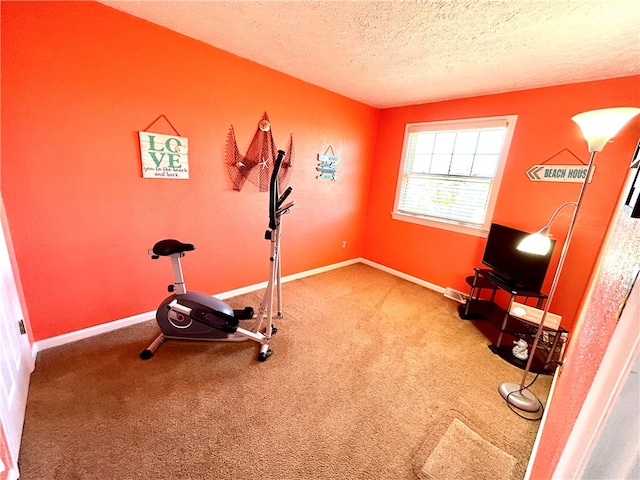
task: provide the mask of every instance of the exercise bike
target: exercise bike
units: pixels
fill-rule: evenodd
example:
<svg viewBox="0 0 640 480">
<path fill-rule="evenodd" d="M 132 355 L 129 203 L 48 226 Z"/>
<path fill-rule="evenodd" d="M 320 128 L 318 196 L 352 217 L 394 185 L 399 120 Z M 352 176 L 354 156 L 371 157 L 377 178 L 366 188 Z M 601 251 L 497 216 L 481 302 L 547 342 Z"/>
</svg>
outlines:
<svg viewBox="0 0 640 480">
<path fill-rule="evenodd" d="M 273 319 L 282 319 L 280 251 L 281 217 L 290 211 L 295 202 L 284 203 L 292 190 L 290 186 L 280 196 L 278 182 L 278 176 L 285 154 L 283 150 L 279 150 L 269 184 L 269 228 L 265 234 L 265 239 L 271 242 L 269 278 L 264 296 L 257 315 L 252 307 L 236 310 L 217 298 L 198 292 L 187 292 L 181 266 L 181 259 L 186 252 L 195 250 L 194 244 L 185 243 L 172 239 L 158 241 L 149 252 L 150 258 L 170 257 L 173 269 L 174 283 L 168 286 L 168 291 L 172 294 L 161 303 L 156 312 L 156 319 L 161 331 L 149 347 L 139 354 L 142 360 L 150 359 L 163 342 L 168 339 L 182 340 L 241 342 L 251 340 L 261 344 L 257 360 L 263 362 L 273 353 L 268 344 L 272 335 L 278 331 L 273 324 Z M 274 296 L 277 296 L 277 311 L 274 315 Z M 240 321 L 250 324 L 240 327 Z"/>
</svg>

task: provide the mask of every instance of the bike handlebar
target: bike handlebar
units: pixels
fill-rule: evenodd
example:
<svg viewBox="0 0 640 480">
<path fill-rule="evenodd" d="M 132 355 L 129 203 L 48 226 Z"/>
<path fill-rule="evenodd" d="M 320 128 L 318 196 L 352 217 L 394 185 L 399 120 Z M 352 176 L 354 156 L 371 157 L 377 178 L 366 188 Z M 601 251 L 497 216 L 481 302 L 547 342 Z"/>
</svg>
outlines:
<svg viewBox="0 0 640 480">
<path fill-rule="evenodd" d="M 278 208 L 278 204 L 281 204 L 281 199 L 279 193 L 278 176 L 285 154 L 284 150 L 278 150 L 278 153 L 270 180 L 269 198 L 269 227 L 272 231 L 277 227 L 276 216 L 276 212 Z M 283 201 L 290 192 L 289 188 L 282 199 Z"/>
<path fill-rule="evenodd" d="M 292 192 L 292 188 L 290 185 L 285 191 L 279 198 L 276 205 L 276 210 L 280 209 L 280 208 L 286 199 L 290 194 Z"/>
</svg>

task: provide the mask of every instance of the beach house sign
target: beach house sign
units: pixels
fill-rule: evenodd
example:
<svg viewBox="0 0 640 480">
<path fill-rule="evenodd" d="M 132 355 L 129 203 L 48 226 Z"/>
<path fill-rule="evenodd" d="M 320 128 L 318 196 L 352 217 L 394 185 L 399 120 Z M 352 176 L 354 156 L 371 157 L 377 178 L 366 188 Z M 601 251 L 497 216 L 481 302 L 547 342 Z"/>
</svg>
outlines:
<svg viewBox="0 0 640 480">
<path fill-rule="evenodd" d="M 567 148 L 564 148 L 540 164 L 534 165 L 525 172 L 529 180 L 536 182 L 554 182 L 583 183 L 588 176 L 593 177 L 594 168 L 591 169 L 591 173 L 589 173 L 589 167 L 583 161 Z M 548 162 L 554 159 L 564 159 L 560 164 L 548 164 Z M 577 164 L 567 164 L 567 160 L 579 162 Z M 591 177 L 587 181 L 591 183 Z"/>
<path fill-rule="evenodd" d="M 188 148 L 188 138 L 174 135 L 168 135 L 143 131 L 139 131 L 140 147 L 143 178 L 150 178 L 175 179 L 189 179 Z"/>
<path fill-rule="evenodd" d="M 564 182 L 583 183 L 588 173 L 588 165 L 553 165 L 541 164 L 539 165 L 534 165 L 526 172 L 527 176 L 531 181 L 542 182 Z"/>
</svg>

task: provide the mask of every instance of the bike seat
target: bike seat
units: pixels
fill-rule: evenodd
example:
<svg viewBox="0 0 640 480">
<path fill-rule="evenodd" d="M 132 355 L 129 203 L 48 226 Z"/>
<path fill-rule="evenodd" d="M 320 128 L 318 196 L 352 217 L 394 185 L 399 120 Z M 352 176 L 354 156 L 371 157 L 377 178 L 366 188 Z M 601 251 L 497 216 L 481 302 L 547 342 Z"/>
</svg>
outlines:
<svg viewBox="0 0 640 480">
<path fill-rule="evenodd" d="M 173 239 L 165 239 L 160 241 L 159 241 L 154 245 L 152 250 L 154 255 L 163 256 L 169 256 L 173 254 L 185 252 L 194 250 L 195 248 L 194 244 L 183 243 L 177 240 Z"/>
</svg>

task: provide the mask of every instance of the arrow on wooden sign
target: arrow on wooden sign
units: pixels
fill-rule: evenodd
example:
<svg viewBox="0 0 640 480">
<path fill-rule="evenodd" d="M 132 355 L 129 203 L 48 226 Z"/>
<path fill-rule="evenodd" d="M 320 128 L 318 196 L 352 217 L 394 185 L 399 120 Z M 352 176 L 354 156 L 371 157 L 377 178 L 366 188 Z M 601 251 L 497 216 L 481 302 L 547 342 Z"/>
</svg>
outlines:
<svg viewBox="0 0 640 480">
<path fill-rule="evenodd" d="M 538 165 L 534 165 L 533 167 L 529 169 L 526 173 L 528 177 L 532 180 L 540 180 L 539 171 L 544 170 L 544 166 Z"/>
<path fill-rule="evenodd" d="M 586 177 L 588 172 L 588 165 L 545 165 L 534 165 L 525 173 L 531 181 L 558 182 L 567 182 L 582 183 Z"/>
</svg>

